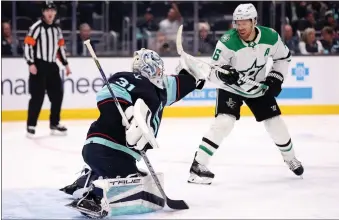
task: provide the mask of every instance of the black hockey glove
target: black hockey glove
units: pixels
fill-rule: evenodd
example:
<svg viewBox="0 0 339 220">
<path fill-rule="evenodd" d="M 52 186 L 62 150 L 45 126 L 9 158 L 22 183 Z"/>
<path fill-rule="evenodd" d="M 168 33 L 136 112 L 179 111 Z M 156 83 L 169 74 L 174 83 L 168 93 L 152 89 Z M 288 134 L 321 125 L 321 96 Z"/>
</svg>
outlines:
<svg viewBox="0 0 339 220">
<path fill-rule="evenodd" d="M 268 86 L 270 88 L 264 93 L 270 96 L 277 97 L 280 93 L 282 90 L 282 84 L 284 79 L 282 74 L 278 72 L 274 71 L 271 71 L 266 78 L 266 79 L 264 82 L 264 84 Z"/>
<path fill-rule="evenodd" d="M 231 73 L 227 74 L 217 71 L 216 74 L 218 78 L 226 84 L 231 85 L 236 83 L 239 79 L 239 74 L 233 67 L 229 65 L 225 65 L 221 67 L 221 68 L 230 72 Z"/>
</svg>

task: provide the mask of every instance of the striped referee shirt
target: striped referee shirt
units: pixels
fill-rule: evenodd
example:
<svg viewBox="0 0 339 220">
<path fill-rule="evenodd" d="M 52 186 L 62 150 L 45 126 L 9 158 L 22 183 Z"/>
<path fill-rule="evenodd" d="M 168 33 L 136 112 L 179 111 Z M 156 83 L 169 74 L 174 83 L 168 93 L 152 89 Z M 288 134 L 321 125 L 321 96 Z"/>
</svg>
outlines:
<svg viewBox="0 0 339 220">
<path fill-rule="evenodd" d="M 60 27 L 54 23 L 50 25 L 46 23 L 41 19 L 32 25 L 29 29 L 28 35 L 25 37 L 24 44 L 24 55 L 26 60 L 29 65 L 34 64 L 36 60 L 42 60 L 51 63 L 55 63 L 57 58 L 58 57 L 64 66 L 68 64 L 65 51 L 65 42 Z"/>
</svg>

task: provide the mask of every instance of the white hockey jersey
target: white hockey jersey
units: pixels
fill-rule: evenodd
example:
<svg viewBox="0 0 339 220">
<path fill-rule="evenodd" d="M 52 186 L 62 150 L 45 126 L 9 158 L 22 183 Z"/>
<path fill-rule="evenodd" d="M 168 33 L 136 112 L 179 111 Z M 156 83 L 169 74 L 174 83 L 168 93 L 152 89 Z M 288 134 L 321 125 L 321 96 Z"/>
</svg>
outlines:
<svg viewBox="0 0 339 220">
<path fill-rule="evenodd" d="M 243 41 L 239 36 L 236 30 L 234 29 L 227 31 L 220 39 L 217 44 L 210 63 L 217 66 L 230 65 L 240 73 L 240 76 L 244 76 L 257 82 L 261 82 L 265 80 L 266 67 L 269 57 L 272 57 L 273 61 L 273 65 L 271 70 L 280 73 L 284 78 L 288 71 L 288 66 L 291 59 L 291 55 L 288 48 L 282 41 L 278 33 L 273 29 L 261 26 L 256 26 L 258 33 L 254 41 L 248 42 Z M 259 97 L 263 95 L 263 93 L 261 89 L 253 85 L 247 84 L 240 80 L 235 85 L 226 85 L 217 78 L 215 74 L 211 74 L 209 78 L 211 82 L 215 83 L 225 90 L 249 98 Z"/>
</svg>

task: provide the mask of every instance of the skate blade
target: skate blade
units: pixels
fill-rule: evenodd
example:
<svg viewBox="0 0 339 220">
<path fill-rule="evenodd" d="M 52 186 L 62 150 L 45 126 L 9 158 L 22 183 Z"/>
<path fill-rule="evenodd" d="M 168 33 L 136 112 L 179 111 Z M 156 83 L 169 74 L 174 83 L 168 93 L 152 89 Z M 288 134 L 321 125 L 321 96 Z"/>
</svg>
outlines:
<svg viewBox="0 0 339 220">
<path fill-rule="evenodd" d="M 63 132 L 58 131 L 54 130 L 51 130 L 50 134 L 54 136 L 66 136 L 67 135 L 67 131 Z"/>
<path fill-rule="evenodd" d="M 34 139 L 35 138 L 35 134 L 27 133 L 26 132 L 26 137 L 30 139 Z"/>
<path fill-rule="evenodd" d="M 199 177 L 198 175 L 191 173 L 189 179 L 188 178 L 188 183 L 200 184 L 209 185 L 212 183 L 213 178 L 203 177 Z"/>
<path fill-rule="evenodd" d="M 81 207 L 75 206 L 73 205 L 73 201 L 72 203 L 65 205 L 65 206 L 69 208 L 77 211 L 81 213 L 82 214 L 86 214 L 88 217 L 93 218 L 103 218 L 107 215 L 103 216 L 101 214 L 87 210 Z"/>
</svg>

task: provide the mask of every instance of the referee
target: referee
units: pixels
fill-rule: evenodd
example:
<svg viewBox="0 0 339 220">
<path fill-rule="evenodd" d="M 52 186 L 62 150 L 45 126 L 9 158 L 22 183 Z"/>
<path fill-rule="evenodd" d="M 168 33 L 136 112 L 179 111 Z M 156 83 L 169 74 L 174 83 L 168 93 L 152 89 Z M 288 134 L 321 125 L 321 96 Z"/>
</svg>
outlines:
<svg viewBox="0 0 339 220">
<path fill-rule="evenodd" d="M 56 63 L 57 56 L 66 68 L 66 73 L 67 77 L 71 73 L 67 60 L 65 52 L 65 44 L 61 29 L 55 24 L 56 8 L 55 4 L 51 2 L 44 2 L 43 5 L 42 12 L 43 16 L 30 27 L 28 34 L 25 38 L 24 43 L 24 55 L 29 67 L 29 90 L 31 97 L 28 108 L 27 131 L 27 136 L 32 137 L 34 136 L 38 118 L 40 113 L 46 91 L 51 103 L 50 120 L 50 124 L 51 134 L 66 134 L 67 130 L 65 127 L 59 124 L 61 107 L 63 98 L 63 87 L 58 65 Z"/>
</svg>

